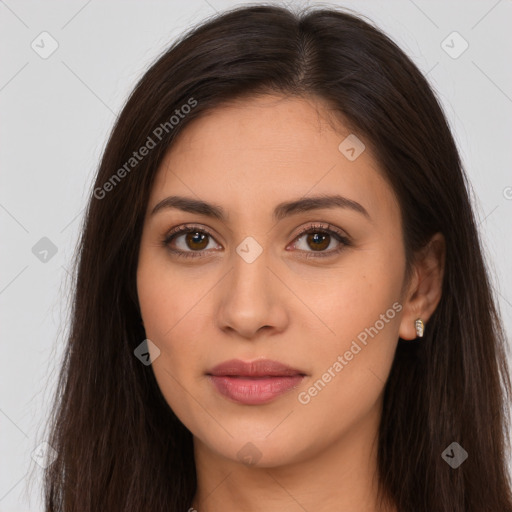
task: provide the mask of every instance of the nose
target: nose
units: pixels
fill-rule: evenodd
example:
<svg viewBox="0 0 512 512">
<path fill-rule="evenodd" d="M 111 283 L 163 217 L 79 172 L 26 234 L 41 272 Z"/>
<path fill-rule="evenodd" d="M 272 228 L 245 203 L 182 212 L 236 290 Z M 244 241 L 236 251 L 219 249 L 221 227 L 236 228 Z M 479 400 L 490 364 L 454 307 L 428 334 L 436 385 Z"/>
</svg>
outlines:
<svg viewBox="0 0 512 512">
<path fill-rule="evenodd" d="M 262 336 L 270 336 L 284 331 L 288 323 L 288 314 L 285 301 L 290 298 L 286 296 L 287 289 L 276 275 L 275 270 L 271 270 L 265 250 L 259 257 L 250 263 L 235 253 L 233 257 L 233 266 L 224 280 L 222 287 L 217 290 L 219 297 L 217 312 L 215 316 L 218 327 L 234 337 L 238 336 L 247 340 L 254 340 Z"/>
</svg>

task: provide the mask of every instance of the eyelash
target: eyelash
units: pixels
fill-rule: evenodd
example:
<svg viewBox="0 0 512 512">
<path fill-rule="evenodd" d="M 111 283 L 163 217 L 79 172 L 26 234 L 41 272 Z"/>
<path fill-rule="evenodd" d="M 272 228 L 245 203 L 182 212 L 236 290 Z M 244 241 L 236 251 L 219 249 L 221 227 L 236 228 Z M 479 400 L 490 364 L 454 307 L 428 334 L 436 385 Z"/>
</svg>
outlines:
<svg viewBox="0 0 512 512">
<path fill-rule="evenodd" d="M 309 258 L 319 258 L 332 256 L 341 252 L 347 247 L 352 245 L 350 239 L 345 236 L 330 224 L 326 226 L 313 224 L 303 228 L 293 241 L 298 240 L 307 234 L 318 233 L 333 236 L 340 244 L 337 249 L 326 251 L 317 252 L 313 251 L 301 251 L 307 253 L 302 257 Z M 182 234 L 195 233 L 200 233 L 208 236 L 214 238 L 212 234 L 207 230 L 194 225 L 183 225 L 169 231 L 162 240 L 162 245 L 175 255 L 181 258 L 197 258 L 206 257 L 205 250 L 197 251 L 183 251 L 170 248 L 169 244 L 176 238 Z"/>
</svg>

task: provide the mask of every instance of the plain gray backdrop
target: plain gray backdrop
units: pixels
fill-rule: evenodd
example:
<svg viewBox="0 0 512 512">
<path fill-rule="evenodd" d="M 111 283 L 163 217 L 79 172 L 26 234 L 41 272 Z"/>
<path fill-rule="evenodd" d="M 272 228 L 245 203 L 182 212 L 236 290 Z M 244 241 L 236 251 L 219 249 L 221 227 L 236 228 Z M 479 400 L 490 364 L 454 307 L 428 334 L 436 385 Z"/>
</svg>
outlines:
<svg viewBox="0 0 512 512">
<path fill-rule="evenodd" d="M 181 33 L 213 13 L 244 3 L 220 0 L 158 1 L 104 1 L 38 2 L 0 0 L 1 65 L 0 70 L 0 166 L 2 185 L 0 192 L 0 218 L 2 233 L 0 292 L 2 341 L 0 411 L 0 512 L 42 511 L 39 483 L 38 447 L 45 441 L 43 425 L 48 413 L 68 324 L 68 275 L 84 209 L 100 157 L 113 123 L 132 88 L 153 60 Z M 449 1 L 404 0 L 333 2 L 365 15 L 393 38 L 425 74 L 442 102 L 473 188 L 475 207 L 496 294 L 508 334 L 512 331 L 512 273 L 510 264 L 512 231 L 512 69 L 510 65 L 512 6 L 511 0 Z M 296 5 L 330 5 L 300 1 Z"/>
</svg>

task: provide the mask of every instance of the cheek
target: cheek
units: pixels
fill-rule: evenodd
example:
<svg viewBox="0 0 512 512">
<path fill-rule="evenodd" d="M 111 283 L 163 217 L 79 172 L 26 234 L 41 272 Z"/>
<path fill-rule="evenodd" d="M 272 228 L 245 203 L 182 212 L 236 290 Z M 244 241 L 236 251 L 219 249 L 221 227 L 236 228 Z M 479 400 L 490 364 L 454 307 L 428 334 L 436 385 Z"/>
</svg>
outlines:
<svg viewBox="0 0 512 512">
<path fill-rule="evenodd" d="M 308 301 L 320 322 L 311 321 L 307 330 L 320 332 L 319 324 L 323 335 L 316 338 L 314 344 L 313 375 L 301 390 L 304 394 L 299 402 L 311 409 L 335 412 L 340 408 L 362 413 L 375 403 L 383 389 L 392 364 L 398 339 L 402 305 L 399 301 L 402 282 L 402 269 L 405 261 L 397 250 L 381 246 L 377 249 L 370 248 L 360 252 L 359 257 L 330 275 L 328 281 L 322 282 L 316 281 L 314 286 L 307 287 L 315 293 L 308 293 Z M 312 339 L 304 339 L 303 353 L 312 354 Z"/>
<path fill-rule="evenodd" d="M 183 272 L 174 269 L 165 258 L 150 255 L 140 258 L 137 274 L 137 292 L 147 338 L 157 345 L 161 353 L 152 365 L 158 383 L 171 406 L 183 395 L 183 386 L 188 387 L 201 368 L 205 368 L 205 351 L 199 341 L 205 338 L 205 330 L 211 321 L 205 311 L 207 303 L 205 296 L 213 284 L 206 281 L 204 275 Z"/>
<path fill-rule="evenodd" d="M 401 305 L 384 294 L 359 303 L 358 300 L 348 301 L 344 296 L 338 296 L 339 306 L 346 305 L 346 310 L 339 309 L 336 315 L 330 316 L 330 325 L 336 336 L 325 336 L 318 343 L 306 338 L 302 347 L 303 354 L 308 354 L 313 365 L 311 375 L 297 391 L 295 399 L 297 413 L 297 434 L 308 438 L 310 428 L 323 432 L 323 439 L 315 439 L 312 444 L 318 448 L 335 441 L 341 433 L 351 431 L 359 425 L 363 425 L 369 415 L 377 419 L 382 395 L 393 361 L 398 338 L 399 320 Z"/>
<path fill-rule="evenodd" d="M 314 320 L 309 323 L 311 329 L 316 323 L 318 332 L 322 332 L 324 341 L 331 340 L 330 347 L 334 344 L 340 349 L 361 333 L 364 342 L 364 333 L 377 323 L 377 329 L 383 332 L 383 337 L 394 337 L 394 332 L 398 333 L 399 315 L 401 308 L 399 302 L 405 261 L 398 247 L 387 247 L 384 243 L 374 244 L 361 249 L 344 259 L 342 265 L 327 272 L 312 274 L 306 279 L 296 279 L 293 289 L 313 314 L 307 316 Z"/>
<path fill-rule="evenodd" d="M 203 423 L 208 424 L 208 418 L 203 418 L 204 411 L 195 407 L 187 390 L 194 389 L 197 370 L 205 365 L 202 359 L 204 353 L 198 343 L 201 338 L 198 333 L 204 328 L 197 320 L 197 316 L 200 311 L 200 301 L 205 292 L 198 287 L 185 283 L 178 273 L 170 272 L 168 264 L 165 269 L 155 260 L 153 264 L 148 260 L 140 262 L 137 274 L 137 283 L 139 300 L 147 338 L 157 345 L 160 353 L 151 366 L 158 385 L 168 405 L 188 428 L 193 427 L 199 417 Z"/>
<path fill-rule="evenodd" d="M 141 257 L 137 273 L 137 291 L 147 337 L 165 345 L 169 345 L 169 350 L 173 349 L 171 342 L 187 341 L 183 338 L 184 331 L 189 333 L 188 339 L 196 339 L 193 333 L 197 326 L 196 316 L 200 310 L 201 302 L 209 288 L 205 278 L 205 274 L 201 275 L 177 270 L 166 260 L 165 256 L 148 254 Z"/>
</svg>

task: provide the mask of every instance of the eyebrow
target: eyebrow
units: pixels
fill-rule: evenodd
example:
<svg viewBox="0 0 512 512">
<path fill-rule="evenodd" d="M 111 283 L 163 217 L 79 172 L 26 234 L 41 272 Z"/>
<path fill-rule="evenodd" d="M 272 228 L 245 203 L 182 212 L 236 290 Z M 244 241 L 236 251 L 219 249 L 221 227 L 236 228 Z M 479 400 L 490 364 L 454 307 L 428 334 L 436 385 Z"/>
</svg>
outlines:
<svg viewBox="0 0 512 512">
<path fill-rule="evenodd" d="M 274 221 L 278 221 L 286 217 L 296 214 L 319 209 L 326 209 L 339 208 L 350 209 L 361 214 L 371 221 L 371 218 L 368 212 L 360 203 L 340 195 L 320 195 L 279 203 L 275 208 L 273 214 Z M 162 210 L 172 208 L 213 218 L 223 221 L 227 221 L 228 217 L 225 211 L 221 206 L 196 199 L 180 196 L 170 196 L 157 203 L 151 212 L 151 216 Z"/>
</svg>

